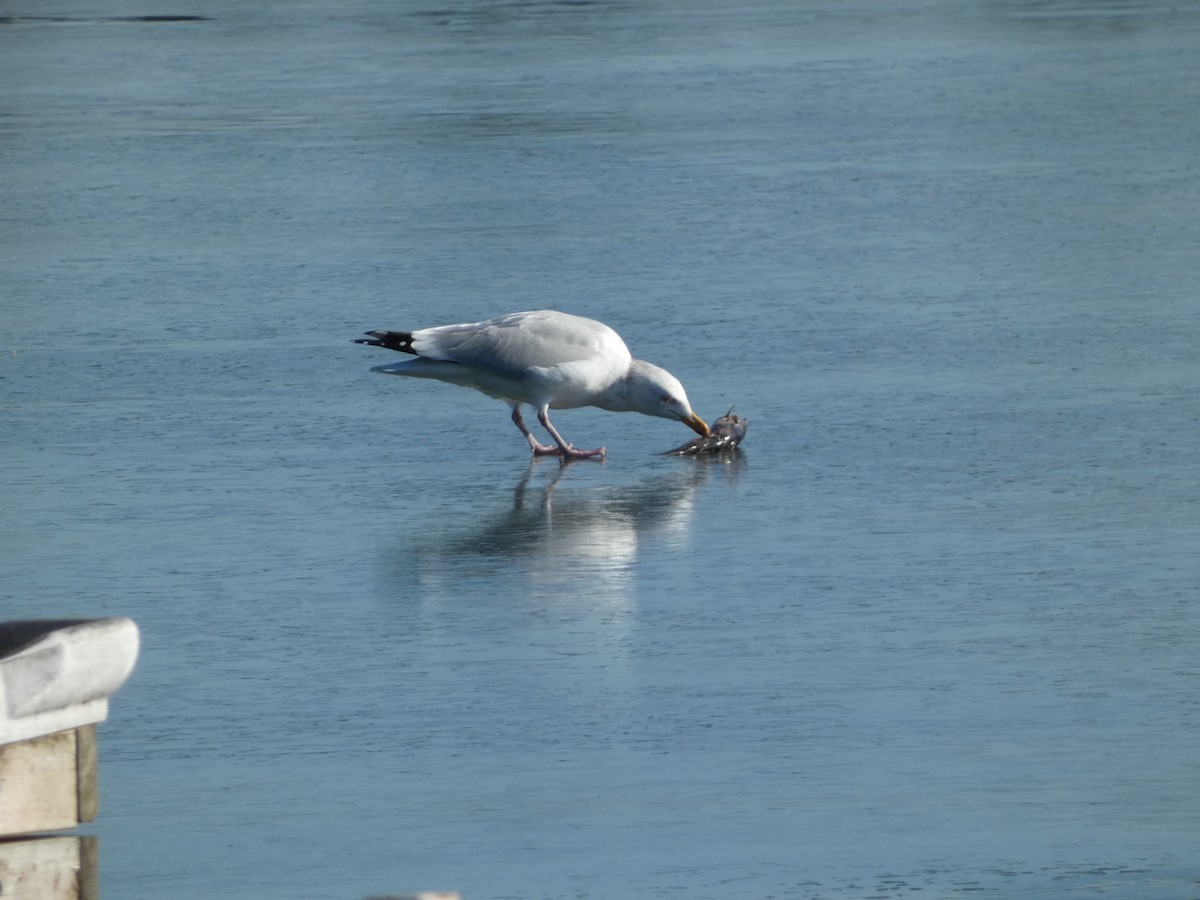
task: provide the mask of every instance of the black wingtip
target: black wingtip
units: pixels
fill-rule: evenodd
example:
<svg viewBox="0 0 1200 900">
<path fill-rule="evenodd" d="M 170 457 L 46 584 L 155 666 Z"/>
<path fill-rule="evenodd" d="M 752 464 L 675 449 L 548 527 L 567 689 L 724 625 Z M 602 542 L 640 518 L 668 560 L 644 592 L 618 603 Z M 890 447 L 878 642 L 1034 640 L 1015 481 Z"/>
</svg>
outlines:
<svg viewBox="0 0 1200 900">
<path fill-rule="evenodd" d="M 415 355 L 416 351 L 412 347 L 412 334 L 407 332 L 385 331 L 370 331 L 365 333 L 371 337 L 355 339 L 353 343 L 375 346 Z"/>
</svg>

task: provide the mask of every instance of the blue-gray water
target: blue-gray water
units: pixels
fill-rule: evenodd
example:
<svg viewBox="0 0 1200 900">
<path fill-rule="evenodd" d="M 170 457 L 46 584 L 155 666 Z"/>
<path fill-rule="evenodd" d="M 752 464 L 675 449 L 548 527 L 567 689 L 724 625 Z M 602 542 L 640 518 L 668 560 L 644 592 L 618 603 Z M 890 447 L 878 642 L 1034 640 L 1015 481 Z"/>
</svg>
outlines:
<svg viewBox="0 0 1200 900">
<path fill-rule="evenodd" d="M 130 614 L 143 629 L 143 657 L 101 729 L 101 890 L 112 898 L 346 898 L 420 888 L 459 889 L 468 898 L 1200 897 L 1200 218 L 1200 8 L 1139 0 L 502 2 L 475 1 L 2 3 L 0 7 L 0 466 L 0 618 Z M 548 305 L 614 323 L 637 354 L 674 370 L 708 419 L 734 405 L 752 421 L 742 457 L 730 463 L 655 456 L 692 435 L 664 421 L 585 410 L 555 417 L 569 440 L 609 448 L 607 463 L 533 463 L 501 404 L 448 386 L 369 375 L 388 354 L 349 343 L 364 329 L 417 327 Z M 135 21 L 144 14 L 200 15 L 203 21 Z"/>
</svg>

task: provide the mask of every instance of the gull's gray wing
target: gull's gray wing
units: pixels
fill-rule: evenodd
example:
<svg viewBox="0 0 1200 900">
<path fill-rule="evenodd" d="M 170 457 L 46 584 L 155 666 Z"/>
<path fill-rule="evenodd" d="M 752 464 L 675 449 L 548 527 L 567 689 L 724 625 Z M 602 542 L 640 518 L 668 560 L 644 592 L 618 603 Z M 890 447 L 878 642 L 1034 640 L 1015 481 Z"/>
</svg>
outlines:
<svg viewBox="0 0 1200 900">
<path fill-rule="evenodd" d="M 565 364 L 600 358 L 629 360 L 629 353 L 620 337 L 609 327 L 593 320 L 554 311 L 545 310 L 510 314 L 476 323 L 446 325 L 412 332 L 412 348 L 420 357 L 451 362 L 513 380 L 525 378 L 531 369 L 547 369 Z"/>
</svg>

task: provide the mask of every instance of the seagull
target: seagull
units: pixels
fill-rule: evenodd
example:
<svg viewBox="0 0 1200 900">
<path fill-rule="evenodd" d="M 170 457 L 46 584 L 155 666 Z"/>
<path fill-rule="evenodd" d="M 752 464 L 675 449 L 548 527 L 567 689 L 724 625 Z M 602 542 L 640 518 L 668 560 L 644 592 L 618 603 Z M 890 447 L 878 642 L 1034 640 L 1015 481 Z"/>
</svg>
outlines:
<svg viewBox="0 0 1200 900">
<path fill-rule="evenodd" d="M 446 325 L 411 331 L 371 331 L 354 342 L 412 354 L 416 359 L 374 367 L 371 371 L 394 375 L 434 379 L 479 390 L 512 406 L 512 420 L 527 440 L 534 456 L 554 455 L 566 460 L 605 456 L 605 448 L 578 450 L 564 439 L 549 419 L 549 410 L 592 406 L 612 411 L 630 411 L 681 421 L 701 435 L 708 435 L 709 427 L 691 408 L 683 386 L 671 373 L 646 361 L 633 358 L 621 337 L 610 327 L 598 321 L 553 310 L 538 310 L 507 314 L 479 322 Z M 520 409 L 525 403 L 536 409 L 538 420 L 554 440 L 554 445 L 541 445 L 525 424 Z"/>
</svg>

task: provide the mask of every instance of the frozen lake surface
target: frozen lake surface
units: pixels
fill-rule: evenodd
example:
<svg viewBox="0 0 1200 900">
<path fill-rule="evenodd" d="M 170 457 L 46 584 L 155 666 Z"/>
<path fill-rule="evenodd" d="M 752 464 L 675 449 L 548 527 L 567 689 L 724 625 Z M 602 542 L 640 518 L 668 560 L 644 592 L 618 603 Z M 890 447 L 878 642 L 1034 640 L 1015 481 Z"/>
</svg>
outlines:
<svg viewBox="0 0 1200 900">
<path fill-rule="evenodd" d="M 109 900 L 347 898 L 425 888 L 460 890 L 468 900 L 536 898 L 1200 897 L 1200 219 L 1200 8 L 1131 0 L 623 2 L 429 2 L 89 4 L 55 0 L 22 8 L 0 3 L 0 279 L 0 618 L 131 615 L 143 630 L 142 660 L 101 730 L 101 891 Z M 708 420 L 734 405 L 752 424 L 741 455 L 729 462 L 656 456 L 692 436 L 669 422 L 583 409 L 555 416 L 568 439 L 609 449 L 606 463 L 532 462 L 503 405 L 449 386 L 370 375 L 389 355 L 349 343 L 365 329 L 418 327 L 547 305 L 611 322 L 641 356 L 673 370 Z"/>
</svg>

